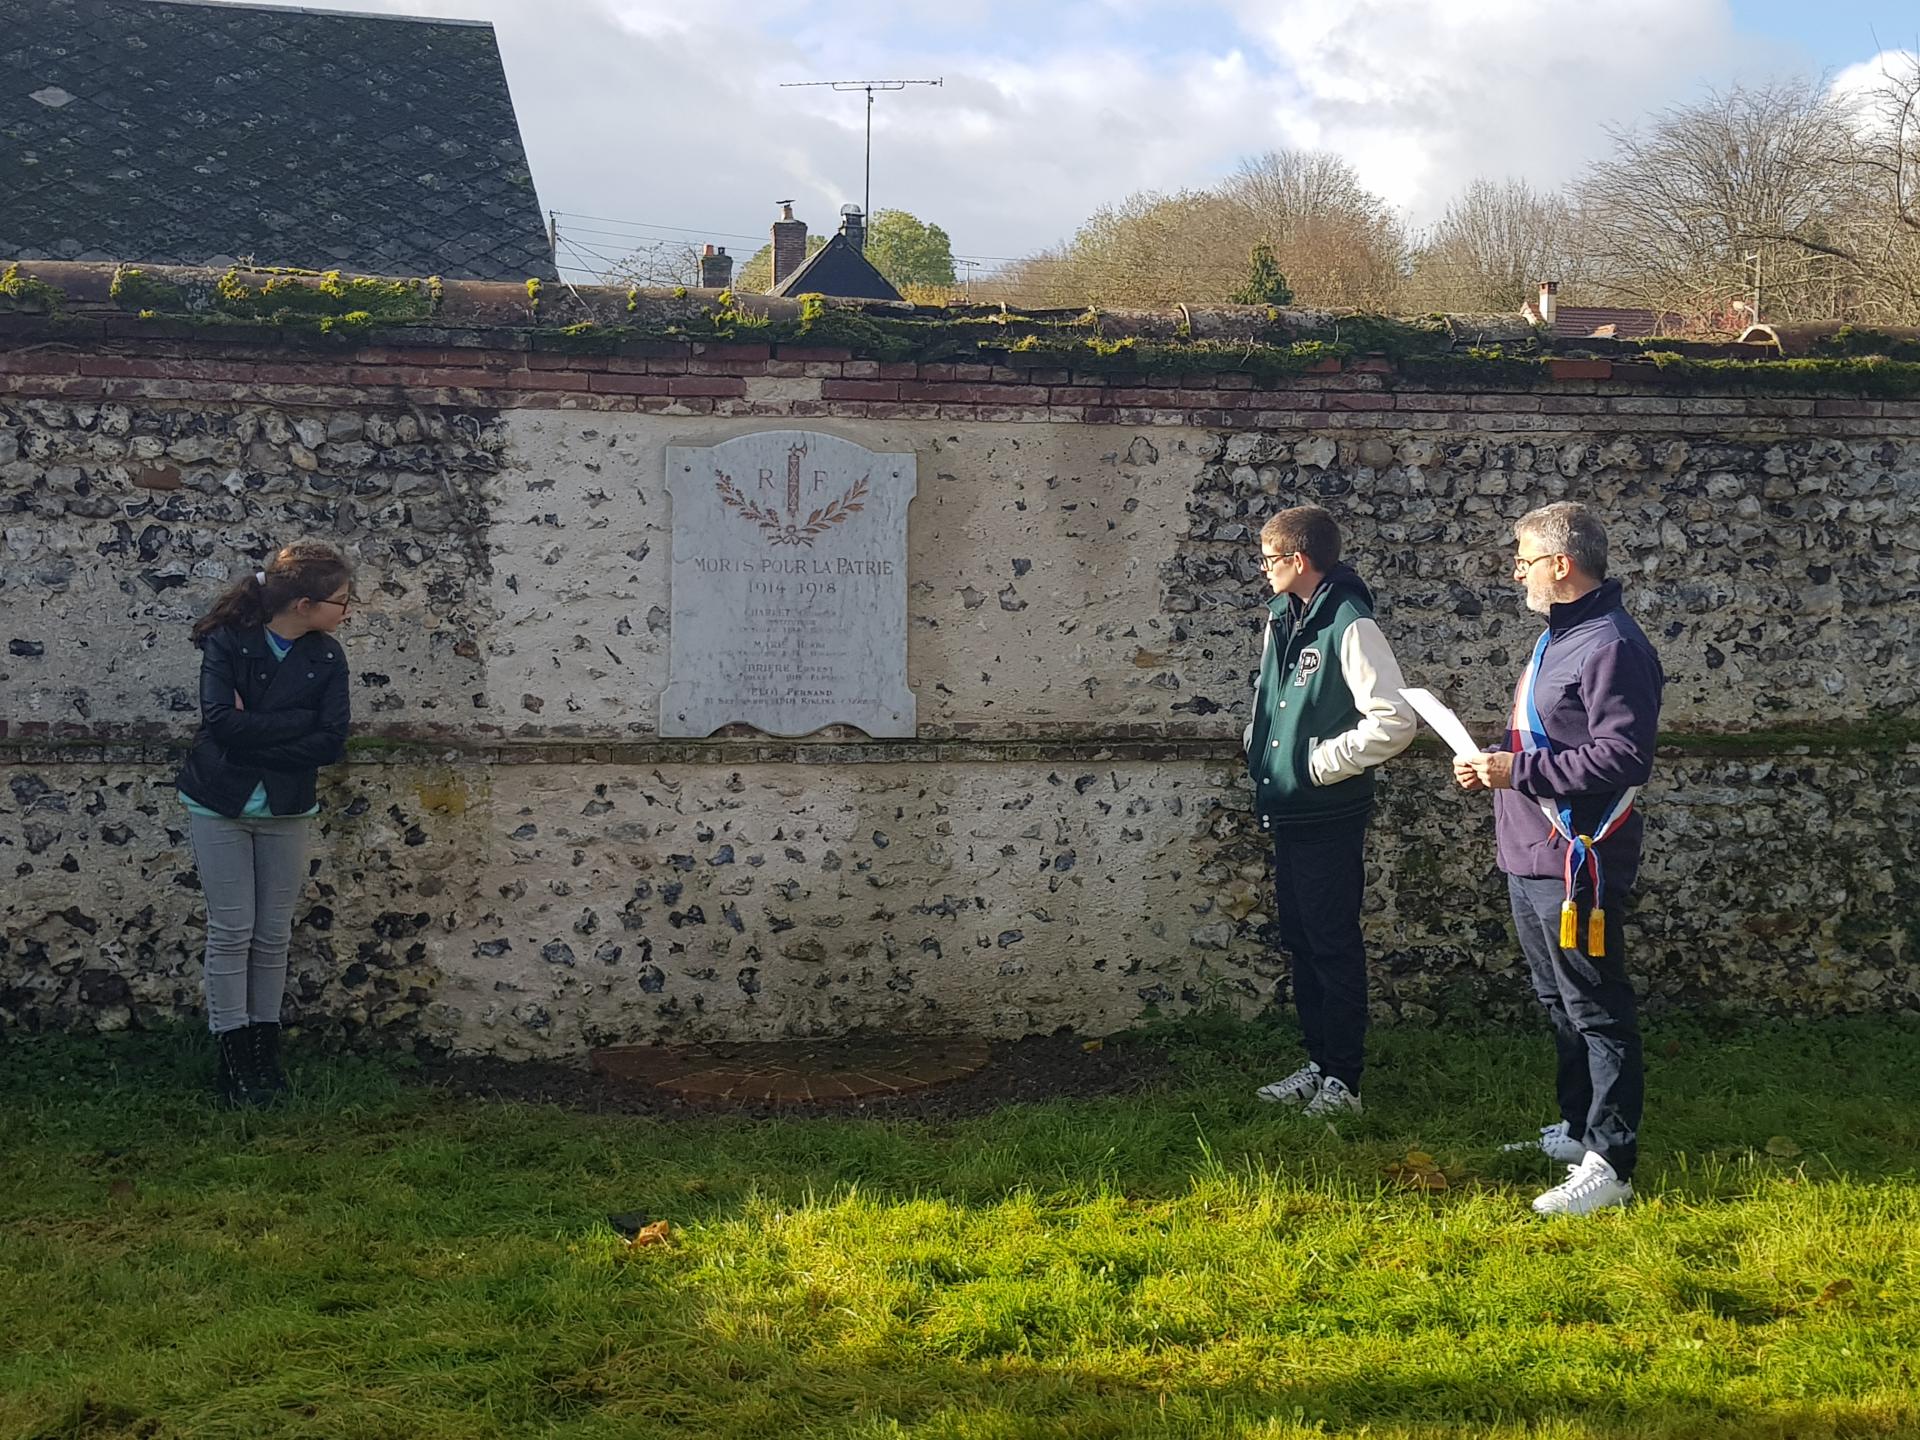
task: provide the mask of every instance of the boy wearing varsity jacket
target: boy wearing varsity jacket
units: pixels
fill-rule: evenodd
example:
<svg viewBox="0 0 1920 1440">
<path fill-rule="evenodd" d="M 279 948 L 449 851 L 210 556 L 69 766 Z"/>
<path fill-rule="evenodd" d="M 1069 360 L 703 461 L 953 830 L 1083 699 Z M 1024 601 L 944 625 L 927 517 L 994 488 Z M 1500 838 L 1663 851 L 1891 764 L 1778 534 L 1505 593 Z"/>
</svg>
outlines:
<svg viewBox="0 0 1920 1440">
<path fill-rule="evenodd" d="M 1252 720 L 1243 737 L 1260 825 L 1273 841 L 1277 923 L 1282 943 L 1292 956 L 1293 991 L 1307 1051 L 1307 1064 L 1257 1092 L 1261 1099 L 1299 1108 L 1314 1118 L 1358 1114 L 1368 1012 L 1364 949 L 1360 925 L 1365 833 L 1372 812 L 1375 768 L 1402 751 L 1416 733 L 1413 712 L 1399 694 L 1404 683 L 1398 662 L 1374 618 L 1372 593 L 1351 568 L 1340 563 L 1341 537 L 1331 513 L 1315 505 L 1278 512 L 1261 529 L 1261 567 L 1272 590 Z"/>
</svg>

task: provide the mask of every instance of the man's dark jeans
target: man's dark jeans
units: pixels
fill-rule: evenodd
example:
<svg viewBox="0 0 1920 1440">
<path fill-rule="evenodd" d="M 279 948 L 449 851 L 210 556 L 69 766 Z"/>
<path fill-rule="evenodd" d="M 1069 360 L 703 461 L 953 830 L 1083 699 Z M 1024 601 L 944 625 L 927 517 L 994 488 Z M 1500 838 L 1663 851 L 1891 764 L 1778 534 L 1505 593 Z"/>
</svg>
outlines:
<svg viewBox="0 0 1920 1440">
<path fill-rule="evenodd" d="M 1309 1059 L 1358 1094 L 1364 1063 L 1364 1043 L 1368 1020 L 1366 965 L 1360 922 L 1364 877 L 1364 845 L 1369 816 L 1273 831 L 1277 923 L 1282 943 L 1292 956 L 1292 988 Z"/>
<path fill-rule="evenodd" d="M 1565 893 L 1562 879 L 1508 877 L 1511 908 L 1535 992 L 1547 1012 L 1556 1043 L 1558 1102 L 1572 1138 L 1605 1157 L 1622 1179 L 1630 1178 L 1635 1166 L 1644 1097 L 1643 1060 L 1635 997 L 1625 969 L 1621 913 L 1624 897 L 1611 897 L 1605 915 L 1605 956 L 1598 958 L 1559 945 L 1560 912 Z M 1587 911 L 1580 913 L 1580 938 L 1585 939 Z"/>
</svg>

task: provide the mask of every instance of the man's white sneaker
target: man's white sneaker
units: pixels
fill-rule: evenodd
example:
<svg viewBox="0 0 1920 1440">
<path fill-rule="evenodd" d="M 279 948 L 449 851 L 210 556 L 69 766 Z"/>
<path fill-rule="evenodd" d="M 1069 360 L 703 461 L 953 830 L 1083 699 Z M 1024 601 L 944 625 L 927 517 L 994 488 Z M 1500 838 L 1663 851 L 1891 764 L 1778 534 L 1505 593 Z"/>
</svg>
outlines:
<svg viewBox="0 0 1920 1440">
<path fill-rule="evenodd" d="M 1302 1110 L 1303 1117 L 1330 1119 L 1345 1115 L 1360 1115 L 1363 1110 L 1360 1098 L 1338 1078 L 1329 1076 L 1324 1078 L 1317 1092 Z"/>
<path fill-rule="evenodd" d="M 1532 1202 L 1532 1210 L 1541 1215 L 1585 1215 L 1604 1208 L 1623 1205 L 1633 1198 L 1632 1183 L 1619 1179 L 1611 1164 L 1597 1152 L 1588 1151 L 1580 1163 L 1568 1166 L 1568 1177 L 1563 1183 L 1543 1193 Z"/>
<path fill-rule="evenodd" d="M 1584 1143 L 1571 1139 L 1569 1125 L 1564 1121 L 1541 1127 L 1538 1138 L 1510 1143 L 1500 1147 L 1503 1152 L 1539 1152 L 1561 1163 L 1577 1165 L 1585 1158 L 1587 1151 Z"/>
<path fill-rule="evenodd" d="M 1319 1091 L 1322 1081 L 1322 1073 L 1317 1063 L 1310 1062 L 1281 1080 L 1262 1087 L 1256 1093 L 1257 1098 L 1263 1101 L 1297 1107 L 1309 1102 Z"/>
</svg>

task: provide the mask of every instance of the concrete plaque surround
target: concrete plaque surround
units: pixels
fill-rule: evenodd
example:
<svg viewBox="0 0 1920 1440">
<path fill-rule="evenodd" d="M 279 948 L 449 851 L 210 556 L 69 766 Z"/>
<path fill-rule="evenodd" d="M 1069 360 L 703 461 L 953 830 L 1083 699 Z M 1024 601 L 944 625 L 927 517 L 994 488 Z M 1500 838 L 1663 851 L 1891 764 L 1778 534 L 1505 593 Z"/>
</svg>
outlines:
<svg viewBox="0 0 1920 1440">
<path fill-rule="evenodd" d="M 666 449 L 667 485 L 673 504 L 670 679 L 662 696 L 658 729 L 661 736 L 702 737 L 729 723 L 747 723 L 772 736 L 799 737 L 833 724 L 853 725 L 875 739 L 914 736 L 917 705 L 906 676 L 906 520 L 918 481 L 913 454 L 874 452 L 839 437 L 800 430 L 775 430 L 746 435 L 708 447 L 671 446 Z"/>
</svg>

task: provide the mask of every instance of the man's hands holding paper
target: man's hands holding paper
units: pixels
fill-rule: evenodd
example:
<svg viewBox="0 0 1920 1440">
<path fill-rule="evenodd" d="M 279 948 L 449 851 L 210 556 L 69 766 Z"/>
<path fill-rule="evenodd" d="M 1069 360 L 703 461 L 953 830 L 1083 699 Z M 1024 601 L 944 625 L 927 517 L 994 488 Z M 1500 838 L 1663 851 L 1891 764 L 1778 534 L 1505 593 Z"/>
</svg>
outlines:
<svg viewBox="0 0 1920 1440">
<path fill-rule="evenodd" d="M 1511 789 L 1512 754 L 1504 751 L 1487 752 L 1480 749 L 1451 710 L 1429 691 L 1422 689 L 1402 689 L 1401 695 L 1453 750 L 1453 768 L 1456 781 L 1464 790 Z"/>
<path fill-rule="evenodd" d="M 1496 751 L 1455 757 L 1453 763 L 1454 777 L 1463 790 L 1498 789 L 1511 789 L 1513 756 L 1510 752 Z"/>
</svg>

